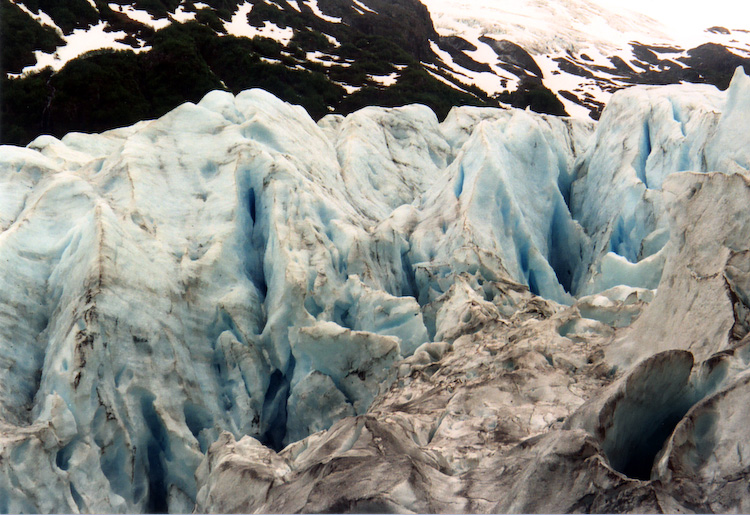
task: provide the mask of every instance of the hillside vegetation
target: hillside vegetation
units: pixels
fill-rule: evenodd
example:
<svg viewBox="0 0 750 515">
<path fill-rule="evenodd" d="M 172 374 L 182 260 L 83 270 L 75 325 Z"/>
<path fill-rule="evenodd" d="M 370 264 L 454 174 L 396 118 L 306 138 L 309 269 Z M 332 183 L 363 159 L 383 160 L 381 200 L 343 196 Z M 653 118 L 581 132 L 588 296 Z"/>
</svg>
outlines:
<svg viewBox="0 0 750 515">
<path fill-rule="evenodd" d="M 194 22 L 174 23 L 156 32 L 97 1 L 98 12 L 86 10 L 77 2 L 47 6 L 43 0 L 25 1 L 24 5 L 32 12 L 42 8 L 65 33 L 97 22 L 100 17 L 119 30 L 126 30 L 133 45 L 149 45 L 148 51 L 98 50 L 78 57 L 56 72 L 50 69 L 9 78 L 7 72 L 16 73 L 35 62 L 33 50 L 49 52 L 64 42 L 53 29 L 39 24 L 9 0 L 2 0 L 3 53 L 1 142 L 24 145 L 43 132 L 59 137 L 71 131 L 97 132 L 160 116 L 186 101 L 196 102 L 210 90 L 220 89 L 236 93 L 249 88 L 261 88 L 286 101 L 303 106 L 315 120 L 331 112 L 347 114 L 368 105 L 395 106 L 417 103 L 428 105 L 442 119 L 454 105 L 499 106 L 499 102 L 469 84 L 453 87 L 426 71 L 419 59 L 430 59 L 427 39 L 434 31 L 426 9 L 414 0 L 396 2 L 391 10 L 382 2 L 389 15 L 359 16 L 346 19 L 346 2 L 321 3 L 329 13 L 343 15 L 345 23 L 329 23 L 308 10 L 297 11 L 259 2 L 248 16 L 250 23 L 262 26 L 265 21 L 296 30 L 288 45 L 263 37 L 235 37 L 224 32 L 224 22 L 230 20 L 238 2 L 227 0 L 210 0 L 210 7 L 197 10 Z M 174 1 L 145 0 L 128 3 L 157 17 L 167 16 L 179 3 Z M 397 82 L 389 88 L 371 77 L 396 74 Z M 389 37 L 389 24 L 402 24 L 402 36 Z M 307 58 L 313 52 L 325 54 L 327 62 Z"/>
</svg>

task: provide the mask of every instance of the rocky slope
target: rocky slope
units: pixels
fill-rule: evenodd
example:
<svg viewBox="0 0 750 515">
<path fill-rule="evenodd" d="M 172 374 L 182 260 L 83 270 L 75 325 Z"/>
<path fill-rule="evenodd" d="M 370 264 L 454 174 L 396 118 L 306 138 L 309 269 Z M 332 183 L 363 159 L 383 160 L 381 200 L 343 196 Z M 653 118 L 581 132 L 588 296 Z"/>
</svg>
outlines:
<svg viewBox="0 0 750 515">
<path fill-rule="evenodd" d="M 110 3 L 79 0 L 67 4 L 4 0 L 0 2 L 3 39 L 2 142 L 25 144 L 43 132 L 61 137 L 72 130 L 94 132 L 129 125 L 143 119 L 159 117 L 185 101 L 197 102 L 209 91 L 220 88 L 236 94 L 252 87 L 262 88 L 287 101 L 303 105 L 316 120 L 331 112 L 348 113 L 371 104 L 390 106 L 417 102 L 429 105 L 444 117 L 453 105 L 499 105 L 479 89 L 468 86 L 459 88 L 440 74 L 427 70 L 421 62 L 435 59 L 428 42 L 437 38 L 427 9 L 416 0 L 358 2 L 336 0 L 277 2 L 226 0 L 205 2 L 141 1 Z M 77 25 L 64 23 L 71 16 L 77 20 Z"/>
<path fill-rule="evenodd" d="M 588 0 L 565 1 L 547 0 L 532 1 L 524 0 L 425 0 L 439 36 L 435 50 L 443 59 L 449 73 L 463 80 L 478 84 L 487 92 L 500 94 L 507 89 L 515 89 L 521 83 L 542 83 L 558 95 L 571 115 L 598 117 L 614 91 L 636 84 L 670 84 L 682 82 L 707 82 L 725 89 L 735 68 L 744 64 L 746 72 L 750 73 L 747 59 L 750 55 L 750 34 L 744 24 L 744 6 L 735 5 L 737 18 L 715 17 L 712 9 L 701 6 L 690 6 L 695 17 L 705 12 L 704 26 L 697 22 L 687 26 L 664 19 L 658 21 L 629 9 L 630 5 Z M 680 12 L 671 17 L 681 21 Z M 710 22 L 730 24 L 725 27 Z"/>
<path fill-rule="evenodd" d="M 287 101 L 304 106 L 315 120 L 329 113 L 348 114 L 368 105 L 395 106 L 421 102 L 434 110 L 441 121 L 455 105 L 529 107 L 536 112 L 596 119 L 614 91 L 636 84 L 709 83 L 725 89 L 736 66 L 743 66 L 750 73 L 750 35 L 746 27 L 705 27 L 687 41 L 669 34 L 658 22 L 624 9 L 607 10 L 587 0 L 531 2 L 525 0 L 466 4 L 458 0 L 355 1 L 351 0 L 211 0 L 203 3 L 189 0 L 73 0 L 63 3 L 41 0 L 1 0 L 0 5 L 2 69 L 0 142 L 24 145 L 40 134 L 64 135 L 72 131 L 97 132 L 159 117 L 186 101 L 198 102 L 210 90 L 223 89 L 235 94 L 257 86 Z"/>
<path fill-rule="evenodd" d="M 0 281 L 0 512 L 208 512 L 383 511 L 387 512 L 592 511 L 741 511 L 746 510 L 744 414 L 736 409 L 746 397 L 750 300 L 748 242 L 750 80 L 739 68 L 727 93 L 706 85 L 631 88 L 615 95 L 598 123 L 537 114 L 519 109 L 454 108 L 442 123 L 428 107 L 366 108 L 345 116 L 327 115 L 315 123 L 305 111 L 260 90 L 209 93 L 197 104 L 186 103 L 162 117 L 105 133 L 39 137 L 27 147 L 0 146 Z"/>
</svg>

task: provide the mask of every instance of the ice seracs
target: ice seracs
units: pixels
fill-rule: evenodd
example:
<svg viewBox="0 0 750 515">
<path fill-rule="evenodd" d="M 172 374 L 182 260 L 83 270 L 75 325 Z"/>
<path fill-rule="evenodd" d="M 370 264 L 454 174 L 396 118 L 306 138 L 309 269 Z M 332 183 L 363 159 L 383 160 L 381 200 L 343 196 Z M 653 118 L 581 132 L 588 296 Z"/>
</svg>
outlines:
<svg viewBox="0 0 750 515">
<path fill-rule="evenodd" d="M 498 112 L 498 119 L 491 121 L 474 118 L 478 122 L 446 173 L 449 180 L 425 194 L 422 201 L 422 219 L 412 234 L 411 262 L 417 267 L 420 302 L 428 301 L 433 292 L 442 293 L 446 287 L 440 285 L 440 279 L 467 267 L 469 273 L 483 275 L 482 265 L 492 271 L 483 279 L 491 281 L 492 275 L 501 276 L 507 273 L 515 280 L 530 287 L 532 291 L 562 302 L 567 301 L 574 264 L 566 261 L 568 257 L 577 255 L 585 237 L 570 216 L 563 193 L 567 193 L 576 156 L 576 142 L 581 149 L 589 124 L 534 115 L 519 110 Z M 452 131 L 463 123 L 450 117 L 446 122 Z M 427 279 L 431 284 L 419 285 Z M 460 141 L 461 133 L 454 136 Z"/>
<path fill-rule="evenodd" d="M 259 90 L 208 93 L 198 104 L 185 104 L 161 118 L 101 134 L 39 137 L 26 148 L 0 147 L 0 282 L 0 511 L 140 512 L 147 511 L 463 511 L 674 510 L 696 505 L 693 492 L 717 489 L 704 483 L 713 470 L 728 485 L 744 461 L 690 455 L 707 444 L 696 424 L 712 428 L 723 448 L 745 444 L 742 435 L 721 428 L 721 417 L 742 424 L 725 406 L 744 391 L 748 320 L 747 177 L 747 133 L 742 127 L 748 78 L 739 70 L 726 94 L 709 87 L 636 88 L 617 95 L 598 124 L 513 110 L 455 108 L 442 124 L 425 106 L 364 109 L 346 117 L 331 115 L 316 123 L 302 110 Z M 728 486 L 718 506 L 731 510 L 747 501 Z M 556 481 L 574 485 L 542 500 L 537 491 Z M 697 483 L 698 490 L 685 491 L 671 476 Z M 660 433 L 640 429 L 650 423 L 665 425 Z M 647 448 L 645 462 L 632 461 Z M 720 417 L 703 420 L 705 409 Z M 635 412 L 639 425 L 623 416 Z"/>
<path fill-rule="evenodd" d="M 581 276 L 577 288 L 583 292 L 604 288 L 625 282 L 633 286 L 656 287 L 664 257 L 659 251 L 667 241 L 667 224 L 662 185 L 669 175 L 681 171 L 715 171 L 744 173 L 747 159 L 746 133 L 727 130 L 743 108 L 735 108 L 734 99 L 743 97 L 748 88 L 744 71 L 738 70 L 726 94 L 705 86 L 675 86 L 640 88 L 626 91 L 616 96 L 599 125 L 599 143 L 589 149 L 579 166 L 584 176 L 573 185 L 571 212 L 589 234 L 604 233 L 608 235 L 593 241 L 591 256 L 609 252 L 602 258 L 584 256 L 584 267 L 589 267 L 588 273 Z M 607 280 L 607 269 L 619 277 L 615 282 Z M 605 200 L 599 204 L 585 202 L 595 196 Z M 600 269 L 595 263 L 601 258 Z"/>
</svg>

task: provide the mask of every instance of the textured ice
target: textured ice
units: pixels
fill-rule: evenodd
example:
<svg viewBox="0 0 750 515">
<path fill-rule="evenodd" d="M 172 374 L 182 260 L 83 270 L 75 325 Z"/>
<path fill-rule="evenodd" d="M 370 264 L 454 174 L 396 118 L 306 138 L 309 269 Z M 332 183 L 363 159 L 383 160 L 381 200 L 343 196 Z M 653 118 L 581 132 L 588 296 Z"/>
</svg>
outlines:
<svg viewBox="0 0 750 515">
<path fill-rule="evenodd" d="M 336 446 L 335 457 L 388 440 L 376 469 L 398 468 L 384 502 L 351 500 L 363 509 L 502 511 L 554 508 L 531 503 L 524 482 L 507 475 L 505 488 L 518 493 L 517 504 L 476 500 L 457 504 L 448 498 L 498 464 L 483 462 L 482 431 L 496 431 L 502 449 L 553 427 L 555 432 L 520 454 L 552 458 L 560 450 L 590 452 L 589 425 L 567 430 L 559 423 L 622 370 L 651 377 L 648 366 L 635 364 L 660 351 L 703 364 L 744 337 L 750 328 L 746 205 L 750 139 L 746 126 L 750 80 L 739 70 L 726 94 L 703 86 L 639 87 L 616 94 L 598 124 L 511 110 L 454 108 L 442 124 L 427 107 L 367 108 L 346 117 L 330 115 L 316 124 L 302 108 L 289 105 L 260 90 L 209 93 L 199 104 L 185 104 L 159 119 L 96 135 L 41 136 L 26 148 L 0 147 L 0 382 L 0 511 L 135 512 L 198 510 L 344 509 L 293 495 L 287 504 L 265 505 L 254 489 L 231 502 L 224 497 L 237 492 L 217 476 L 249 467 L 267 483 L 302 469 L 318 474 L 325 445 Z M 678 396 L 685 410 L 712 392 L 690 361 L 686 375 L 648 383 L 643 391 L 662 390 L 665 405 Z M 634 445 L 655 445 L 650 437 L 619 437 L 634 428 L 614 421 L 614 435 L 599 442 L 615 468 Z M 414 469 L 445 488 L 443 504 L 423 505 L 408 478 Z M 505 332 L 508 338 L 477 346 L 477 337 Z M 420 388 L 428 407 L 411 402 L 411 388 Z M 269 490 L 272 499 L 284 499 L 283 490 Z M 645 409 L 638 420 L 657 420 Z"/>
<path fill-rule="evenodd" d="M 472 135 L 464 142 L 446 173 L 446 180 L 426 192 L 421 199 L 419 221 L 411 236 L 410 260 L 415 267 L 419 302 L 427 304 L 446 291 L 452 282 L 451 274 L 465 272 L 481 276 L 483 280 L 490 281 L 507 274 L 516 281 L 528 285 L 533 292 L 563 302 L 571 300 L 567 292 L 576 264 L 569 259 L 580 254 L 585 236 L 568 211 L 565 198 L 571 179 L 581 125 L 573 121 L 535 115 L 519 110 L 500 112 L 497 119 L 482 119 L 486 112 L 472 110 L 469 115 L 456 113 L 446 120 L 449 139 L 459 145 L 466 130 Z"/>
<path fill-rule="evenodd" d="M 644 353 L 675 348 L 690 350 L 699 358 L 705 359 L 724 348 L 728 340 L 744 338 L 750 328 L 750 321 L 747 317 L 748 285 L 743 278 L 748 270 L 747 258 L 749 250 L 746 226 L 750 199 L 747 188 L 748 178 L 738 174 L 729 175 L 714 172 L 706 174 L 687 173 L 674 175 L 665 184 L 664 190 L 671 198 L 669 209 L 671 225 L 680 236 L 671 240 L 669 245 L 674 247 L 665 265 L 664 273 L 656 296 L 647 312 L 634 323 L 632 333 L 622 337 L 610 351 L 614 359 L 621 359 L 627 362 L 640 358 Z M 640 343 L 646 339 L 652 343 L 645 350 Z"/>
<path fill-rule="evenodd" d="M 585 250 L 572 289 L 580 293 L 592 293 L 624 282 L 632 286 L 656 288 L 665 256 L 659 249 L 667 242 L 668 223 L 662 186 L 669 175 L 684 171 L 705 172 L 746 173 L 748 134 L 739 128 L 747 108 L 740 99 L 746 98 L 750 87 L 743 71 L 738 69 L 728 91 L 724 94 L 712 87 L 683 85 L 677 86 L 632 88 L 613 97 L 597 128 L 596 143 L 590 146 L 578 164 L 578 180 L 573 184 L 571 196 L 571 213 L 588 235 L 597 235 Z"/>
</svg>

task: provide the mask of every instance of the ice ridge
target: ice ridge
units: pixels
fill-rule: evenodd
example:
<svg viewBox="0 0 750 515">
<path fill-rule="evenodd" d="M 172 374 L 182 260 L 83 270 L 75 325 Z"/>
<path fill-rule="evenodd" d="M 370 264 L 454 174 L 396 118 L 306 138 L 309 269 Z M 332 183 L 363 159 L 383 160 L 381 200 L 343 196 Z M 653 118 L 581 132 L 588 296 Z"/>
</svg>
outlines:
<svg viewBox="0 0 750 515">
<path fill-rule="evenodd" d="M 542 115 L 515 109 L 455 107 L 442 123 L 425 106 L 369 107 L 345 117 L 330 114 L 316 124 L 305 111 L 260 90 L 209 93 L 197 104 L 186 103 L 159 119 L 108 132 L 37 138 L 26 148 L 0 147 L 0 394 L 0 512 L 192 512 L 208 475 L 195 474 L 213 443 L 250 435 L 276 452 L 347 417 L 363 416 L 400 374 L 405 358 L 429 363 L 459 337 L 534 308 L 548 314 L 573 304 L 614 326 L 631 324 L 631 317 L 606 311 L 599 296 L 623 286 L 642 296 L 676 271 L 685 241 L 671 230 L 683 215 L 669 203 L 685 194 L 685 172 L 747 174 L 750 167 L 750 132 L 746 130 L 750 81 L 739 68 L 727 93 L 708 86 L 635 87 L 615 94 L 598 123 Z M 624 339 L 616 349 L 622 363 L 637 361 L 643 354 Z M 244 452 L 266 456 L 243 439 Z"/>
</svg>

